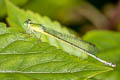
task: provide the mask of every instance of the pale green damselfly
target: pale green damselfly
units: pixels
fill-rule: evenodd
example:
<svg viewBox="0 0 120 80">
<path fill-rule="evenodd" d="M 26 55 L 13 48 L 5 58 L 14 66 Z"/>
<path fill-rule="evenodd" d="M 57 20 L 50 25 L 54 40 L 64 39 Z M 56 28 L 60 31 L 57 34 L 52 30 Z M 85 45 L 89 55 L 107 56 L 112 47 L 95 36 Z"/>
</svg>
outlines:
<svg viewBox="0 0 120 80">
<path fill-rule="evenodd" d="M 101 59 L 94 55 L 93 52 L 95 52 L 96 49 L 94 48 L 96 48 L 94 44 L 93 46 L 93 44 L 83 40 L 77 38 L 70 35 L 64 34 L 56 31 L 52 29 L 46 27 L 41 24 L 34 23 L 33 24 L 29 18 L 26 22 L 25 20 L 25 25 L 27 25 L 27 29 L 33 33 L 38 32 L 39 32 L 46 35 L 50 36 L 58 40 L 60 40 L 74 47 L 79 49 L 88 55 L 105 64 L 106 65 L 113 67 L 117 66 L 116 65 Z M 82 43 L 87 44 L 89 46 L 90 50 L 91 51 L 86 50 L 82 45 Z M 37 27 L 35 26 L 33 25 L 37 25 Z"/>
</svg>

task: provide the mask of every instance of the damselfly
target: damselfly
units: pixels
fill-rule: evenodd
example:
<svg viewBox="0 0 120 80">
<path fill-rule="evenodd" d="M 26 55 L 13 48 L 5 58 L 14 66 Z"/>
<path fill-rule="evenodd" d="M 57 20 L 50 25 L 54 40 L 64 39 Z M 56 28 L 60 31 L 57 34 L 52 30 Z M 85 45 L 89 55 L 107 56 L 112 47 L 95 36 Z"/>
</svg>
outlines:
<svg viewBox="0 0 120 80">
<path fill-rule="evenodd" d="M 91 53 L 95 52 L 95 45 L 93 45 L 93 44 L 83 40 L 77 38 L 70 35 L 64 34 L 56 31 L 52 29 L 46 27 L 41 24 L 34 23 L 33 24 L 29 18 L 26 22 L 25 20 L 25 25 L 27 25 L 27 29 L 32 33 L 36 34 L 36 32 L 40 32 L 41 33 L 52 37 L 58 40 L 62 40 L 61 41 L 66 43 L 82 51 L 90 56 L 103 63 L 106 65 L 108 65 L 112 67 L 115 67 L 116 65 L 106 61 L 99 58 L 93 54 Z M 87 44 L 90 49 L 90 51 L 86 50 L 87 49 L 83 47 L 82 44 L 82 43 Z"/>
</svg>

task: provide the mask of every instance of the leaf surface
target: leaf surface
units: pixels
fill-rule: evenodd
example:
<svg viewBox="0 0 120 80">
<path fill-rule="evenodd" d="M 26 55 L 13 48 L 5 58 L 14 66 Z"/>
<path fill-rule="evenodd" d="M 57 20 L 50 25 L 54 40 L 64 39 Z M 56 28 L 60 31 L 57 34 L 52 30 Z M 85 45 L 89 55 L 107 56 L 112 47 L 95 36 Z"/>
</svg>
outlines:
<svg viewBox="0 0 120 80">
<path fill-rule="evenodd" d="M 24 26 L 24 22 L 28 19 L 30 19 L 35 23 L 43 24 L 44 26 L 52 29 L 56 31 L 60 32 L 74 36 L 76 35 L 70 34 L 70 33 L 68 29 L 64 27 L 62 29 L 62 26 L 56 21 L 52 22 L 54 21 L 52 21 L 47 17 L 43 17 L 38 14 L 34 13 L 30 11 L 25 11 L 15 6 L 11 3 L 9 1 L 5 2 L 7 3 L 8 19 L 9 24 L 13 27 L 18 29 L 19 30 L 23 32 L 27 32 L 27 27 Z M 68 53 L 82 58 L 86 58 L 87 56 L 82 50 L 78 49 L 75 48 L 71 45 L 66 44 L 49 36 L 42 34 L 41 39 L 41 41 L 49 43 L 49 44 L 54 46 L 58 48 L 58 49 L 62 49 L 63 51 L 68 52 Z M 92 55 L 93 53 L 94 55 L 95 51 L 98 51 L 96 50 L 98 49 L 93 46 L 87 43 L 85 43 L 79 40 L 79 45 L 80 43 L 81 48 L 85 49 L 87 51 L 91 52 Z M 69 39 L 69 41 L 73 42 L 77 44 L 78 44 L 78 41 L 75 42 L 74 39 Z M 40 34 L 39 32 L 38 34 Z M 15 15 L 17 16 L 14 16 Z"/>
<path fill-rule="evenodd" d="M 36 38 L 27 38 L 27 35 L 17 32 L 11 32 L 12 29 L 7 29 L 3 23 L 0 23 L 0 79 L 3 80 L 7 79 L 12 80 L 84 80 L 97 74 L 111 70 L 113 69 L 106 67 L 90 63 L 84 60 L 80 60 L 78 57 L 70 55 L 67 53 L 59 49 L 54 48 L 56 47 L 51 46 L 47 43 L 42 42 L 40 43 L 41 45 L 39 46 Z"/>
<path fill-rule="evenodd" d="M 119 46 L 120 42 L 120 32 L 109 31 L 105 31 L 97 30 L 95 31 L 91 31 L 86 34 L 86 36 L 85 34 L 83 38 L 86 40 L 87 40 L 95 44 L 96 44 L 96 45 L 99 49 L 100 50 L 98 54 L 96 55 L 104 59 L 105 60 L 110 61 L 116 64 L 116 66 L 115 70 L 114 70 L 110 72 L 108 72 L 102 75 L 97 76 L 96 78 L 102 80 L 119 80 L 120 68 L 120 63 L 119 65 L 120 59 L 120 44 Z M 96 60 L 91 60 L 94 61 Z"/>
</svg>

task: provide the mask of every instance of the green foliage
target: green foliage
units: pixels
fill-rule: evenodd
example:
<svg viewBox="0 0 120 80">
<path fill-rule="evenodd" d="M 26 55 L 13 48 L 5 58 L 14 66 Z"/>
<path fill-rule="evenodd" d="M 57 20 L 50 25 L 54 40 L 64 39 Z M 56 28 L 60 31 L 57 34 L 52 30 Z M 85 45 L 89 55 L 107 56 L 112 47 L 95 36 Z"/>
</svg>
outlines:
<svg viewBox="0 0 120 80">
<path fill-rule="evenodd" d="M 4 17 L 6 12 L 5 3 L 4 1 L 6 0 L 0 0 L 0 19 Z"/>
<path fill-rule="evenodd" d="M 96 78 L 102 80 L 119 80 L 120 68 L 120 63 L 119 65 L 120 59 L 120 44 L 119 46 L 120 42 L 120 32 L 106 31 L 97 31 L 99 30 L 95 31 L 88 32 L 88 34 L 84 35 L 84 39 L 89 41 L 95 44 L 96 44 L 96 45 L 99 49 L 100 50 L 98 54 L 97 54 L 98 56 L 103 58 L 104 59 L 108 61 L 114 62 L 117 66 L 114 71 L 109 72 L 102 75 L 97 76 Z"/>
<path fill-rule="evenodd" d="M 86 61 L 81 60 L 77 57 L 69 55 L 69 54 L 62 51 L 46 43 L 41 42 L 39 47 L 36 38 L 27 38 L 27 35 L 18 32 L 14 32 L 14 29 L 11 28 L 7 29 L 5 25 L 6 24 L 0 23 L 0 79 L 3 80 L 7 79 L 12 80 L 52 80 L 62 80 L 62 79 L 66 80 L 70 79 L 75 80 L 83 80 L 93 76 L 100 73 L 111 70 L 111 68 L 100 66 L 90 63 Z"/>
<path fill-rule="evenodd" d="M 24 5 L 29 1 L 31 0 L 11 0 L 11 2 L 12 2 L 18 6 L 23 6 Z"/>
<path fill-rule="evenodd" d="M 47 17 L 43 17 L 38 14 L 36 14 L 30 11 L 24 11 L 21 9 L 20 9 L 9 2 L 7 2 L 7 3 L 8 19 L 7 19 L 10 25 L 14 27 L 15 29 L 17 26 L 17 30 L 19 27 L 19 30 L 25 32 L 27 27 L 24 26 L 24 21 L 28 19 L 32 19 L 33 22 L 40 23 L 47 27 L 51 28 L 55 30 L 63 33 L 69 34 L 71 33 L 67 30 L 69 29 L 64 28 L 60 28 L 62 27 L 59 23 L 55 21 L 53 22 Z M 46 42 L 47 42 L 51 45 L 55 46 L 59 49 L 61 49 L 69 53 L 70 54 L 83 58 L 85 58 L 88 56 L 81 51 L 69 45 L 55 39 L 50 37 L 51 36 L 43 35 L 42 33 L 41 40 L 41 41 Z M 86 50 L 90 51 L 91 46 L 89 46 L 85 43 L 82 43 L 82 47 L 83 45 L 85 49 L 86 47 Z M 14 16 L 15 15 L 17 16 Z"/>
<path fill-rule="evenodd" d="M 77 36 L 69 33 L 71 32 L 67 28 L 62 26 L 59 22 L 55 21 L 51 21 L 48 17 L 44 17 L 37 13 L 33 13 L 32 11 L 20 9 L 13 4 L 15 4 L 24 8 L 33 10 L 34 11 L 41 13 L 43 15 L 48 15 L 55 19 L 59 15 L 60 17 L 64 13 L 70 12 L 67 10 L 75 7 L 80 2 L 77 0 L 70 0 L 72 1 L 66 0 L 59 1 L 53 0 L 43 0 L 5 0 L 0 0 L 0 18 L 3 18 L 6 14 L 7 13 L 7 24 L 11 26 L 8 29 L 4 23 L 0 23 L 0 80 L 85 80 L 89 78 L 92 78 L 89 80 L 119 80 L 120 69 L 120 63 L 119 65 L 120 57 L 120 45 L 119 47 L 120 41 L 120 33 L 118 32 L 106 31 L 98 31 L 98 30 L 89 32 L 82 38 L 93 43 L 98 47 L 100 52 L 96 55 L 100 57 L 105 60 L 113 62 L 118 65 L 117 66 L 114 70 L 111 68 L 104 66 L 101 63 L 90 57 L 89 56 L 88 60 L 82 60 L 88 57 L 87 56 L 79 50 L 76 49 L 71 46 L 68 45 L 48 36 L 42 34 L 41 39 L 42 42 L 39 42 L 37 38 L 34 35 L 24 34 L 26 32 L 26 28 L 24 25 L 24 21 L 28 19 L 30 19 L 34 22 L 43 24 L 44 25 L 49 28 L 56 30 L 56 31 L 72 35 L 73 36 Z M 84 43 L 80 46 L 88 47 L 86 48 L 89 52 L 90 47 Z M 104 73 L 105 74 L 100 74 L 100 73 Z M 111 72 L 106 72 L 109 71 Z M 101 75 L 96 75 L 99 74 Z M 7 11 L 6 10 L 7 7 Z"/>
<path fill-rule="evenodd" d="M 26 9 L 29 9 L 36 12 L 40 13 L 42 15 L 46 15 L 52 18 L 53 19 L 59 19 L 60 21 L 60 16 L 65 16 L 62 14 L 66 14 L 70 11 L 67 11 L 73 7 L 77 6 L 79 2 L 80 4 L 80 2 L 84 0 L 59 0 L 61 1 L 55 0 L 30 0 L 28 4 L 24 5 L 25 10 Z"/>
<path fill-rule="evenodd" d="M 0 0 L 0 18 L 1 20 L 4 16 L 5 18 L 6 12 L 6 7 L 5 0 Z M 15 4 L 19 6 L 23 6 L 28 0 L 9 0 L 11 1 Z"/>
</svg>

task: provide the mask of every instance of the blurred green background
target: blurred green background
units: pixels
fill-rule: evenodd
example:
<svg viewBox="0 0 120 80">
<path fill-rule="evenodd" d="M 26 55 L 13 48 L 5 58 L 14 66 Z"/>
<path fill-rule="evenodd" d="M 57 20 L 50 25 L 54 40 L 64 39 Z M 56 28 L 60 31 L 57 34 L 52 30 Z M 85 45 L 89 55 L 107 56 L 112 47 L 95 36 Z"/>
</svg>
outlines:
<svg viewBox="0 0 120 80">
<path fill-rule="evenodd" d="M 48 16 L 50 19 L 59 21 L 62 25 L 64 25 L 68 27 L 72 30 L 78 33 L 78 35 L 83 36 L 83 38 L 96 44 L 97 46 L 100 50 L 101 51 L 99 55 L 100 56 L 104 57 L 104 55 L 105 54 L 106 55 L 105 59 L 109 55 L 113 57 L 110 60 L 116 63 L 119 63 L 120 53 L 120 32 L 119 34 L 120 28 L 120 1 L 118 0 L 9 0 L 13 3 L 21 8 L 25 10 L 30 10 L 43 16 Z M 97 76 L 90 80 L 119 80 L 120 70 L 119 72 L 120 68 L 118 67 L 112 72 L 108 73 L 98 76 Z M 7 17 L 7 12 L 6 7 L 5 0 L 0 0 L 0 22 L 4 22 L 4 23 L 8 24 L 6 19 Z M 96 32 L 91 32 L 94 30 L 100 30 L 100 32 L 94 31 Z M 104 52 L 104 54 L 103 53 L 103 51 L 106 51 L 107 53 Z M 109 32 L 104 32 L 106 30 Z M 107 51 L 109 49 L 108 53 Z M 117 60 L 116 58 L 117 55 Z M 119 64 L 118 66 L 120 66 Z M 111 52 L 110 50 L 111 49 Z"/>
<path fill-rule="evenodd" d="M 26 10 L 28 9 L 33 11 L 37 13 L 39 13 L 44 16 L 49 16 L 52 20 L 56 20 L 65 25 L 71 28 L 79 33 L 80 35 L 90 30 L 97 29 L 101 29 L 114 30 L 119 31 L 119 24 L 120 14 L 119 16 L 120 10 L 120 5 L 118 0 L 84 0 L 59 0 L 61 1 L 55 0 L 18 0 L 20 1 L 15 0 L 11 0 L 13 3 L 20 7 L 25 9 Z M 6 22 L 4 21 L 6 21 L 5 17 L 7 16 L 6 13 L 5 0 L 0 0 L 0 21 Z"/>
</svg>

